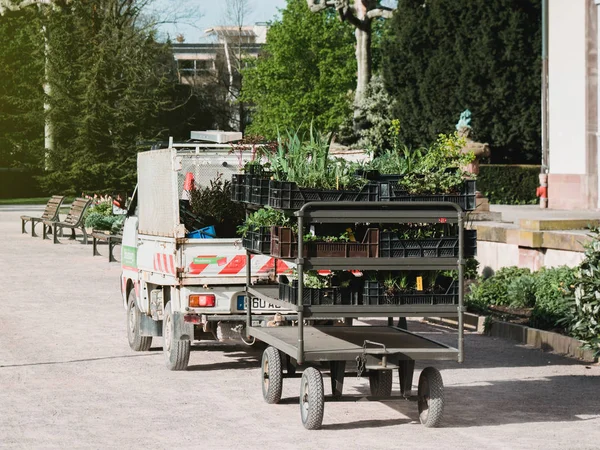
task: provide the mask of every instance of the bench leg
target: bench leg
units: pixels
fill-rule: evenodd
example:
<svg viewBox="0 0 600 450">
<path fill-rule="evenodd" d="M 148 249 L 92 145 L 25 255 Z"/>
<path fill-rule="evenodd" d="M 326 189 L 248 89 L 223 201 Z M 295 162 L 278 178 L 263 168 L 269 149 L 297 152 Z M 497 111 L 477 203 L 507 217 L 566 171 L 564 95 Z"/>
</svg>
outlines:
<svg viewBox="0 0 600 450">
<path fill-rule="evenodd" d="M 48 226 L 47 228 L 46 224 L 42 223 L 43 228 L 42 232 L 42 236 L 44 240 L 47 239 L 48 235 Z"/>
<path fill-rule="evenodd" d="M 74 228 L 71 228 L 71 237 L 70 235 L 69 240 L 74 240 L 76 239 L 76 235 L 75 230 Z"/>
<path fill-rule="evenodd" d="M 83 244 L 87 245 L 88 243 L 87 233 L 84 226 L 80 229 L 82 230 L 83 238 Z M 75 238 L 75 231 L 73 228 L 73 238 Z"/>
<path fill-rule="evenodd" d="M 22 221 L 22 234 L 25 234 L 26 232 L 25 228 L 25 224 L 26 220 L 25 219 L 21 219 Z"/>
<path fill-rule="evenodd" d="M 113 251 L 115 244 L 115 243 L 109 236 L 108 241 L 108 253 L 109 262 L 115 262 L 116 260 L 113 255 Z"/>
<path fill-rule="evenodd" d="M 93 237 L 92 243 L 93 249 L 93 256 L 98 256 L 100 255 L 98 251 L 97 250 L 97 245 L 98 241 L 96 237 Z"/>
<path fill-rule="evenodd" d="M 54 223 L 52 227 L 53 238 L 53 242 L 54 244 L 58 244 L 59 243 L 58 236 L 58 231 L 57 229 L 58 227 L 56 223 Z"/>
</svg>

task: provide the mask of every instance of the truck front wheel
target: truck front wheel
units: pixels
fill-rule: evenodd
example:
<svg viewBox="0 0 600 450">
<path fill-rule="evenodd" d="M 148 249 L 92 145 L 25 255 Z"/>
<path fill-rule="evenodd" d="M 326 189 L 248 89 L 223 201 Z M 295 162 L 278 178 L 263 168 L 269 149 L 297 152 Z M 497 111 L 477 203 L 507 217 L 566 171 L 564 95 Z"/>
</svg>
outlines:
<svg viewBox="0 0 600 450">
<path fill-rule="evenodd" d="M 174 319 L 172 311 L 171 302 L 168 302 L 164 309 L 163 322 L 162 320 L 163 350 L 166 364 L 169 370 L 186 370 L 189 361 L 191 342 L 190 340 L 184 340 L 176 339 L 175 336 Z"/>
<path fill-rule="evenodd" d="M 146 351 L 150 349 L 152 341 L 152 336 L 142 336 L 140 332 L 141 318 L 141 313 L 136 304 L 136 298 L 134 289 L 131 289 L 128 295 L 127 312 L 127 334 L 130 347 L 135 351 Z"/>
</svg>

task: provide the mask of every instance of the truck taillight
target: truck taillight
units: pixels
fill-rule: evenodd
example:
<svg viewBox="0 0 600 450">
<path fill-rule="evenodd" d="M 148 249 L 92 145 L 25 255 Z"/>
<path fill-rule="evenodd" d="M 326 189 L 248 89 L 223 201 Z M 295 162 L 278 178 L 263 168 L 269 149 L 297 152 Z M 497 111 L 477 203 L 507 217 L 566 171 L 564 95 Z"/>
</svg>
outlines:
<svg viewBox="0 0 600 450">
<path fill-rule="evenodd" d="M 214 307 L 216 299 L 214 294 L 193 294 L 189 296 L 189 307 Z"/>
</svg>

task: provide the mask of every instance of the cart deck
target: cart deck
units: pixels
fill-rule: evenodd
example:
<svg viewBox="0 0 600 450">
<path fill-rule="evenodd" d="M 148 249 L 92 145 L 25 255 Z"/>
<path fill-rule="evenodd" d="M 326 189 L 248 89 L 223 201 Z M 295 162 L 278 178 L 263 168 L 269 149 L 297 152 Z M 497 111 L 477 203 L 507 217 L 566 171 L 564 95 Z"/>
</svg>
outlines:
<svg viewBox="0 0 600 450">
<path fill-rule="evenodd" d="M 305 326 L 304 331 L 304 351 L 305 361 L 352 361 L 365 352 L 364 346 L 365 340 L 373 341 L 385 345 L 385 352 L 390 360 L 420 360 L 424 359 L 437 360 L 457 360 L 459 350 L 445 345 L 396 327 L 384 326 Z M 249 329 L 249 333 L 253 336 L 294 358 L 298 355 L 298 331 L 296 327 L 283 327 L 258 328 L 254 327 Z M 384 349 L 380 347 L 373 348 L 369 346 L 368 353 L 374 355 L 384 354 Z"/>
</svg>

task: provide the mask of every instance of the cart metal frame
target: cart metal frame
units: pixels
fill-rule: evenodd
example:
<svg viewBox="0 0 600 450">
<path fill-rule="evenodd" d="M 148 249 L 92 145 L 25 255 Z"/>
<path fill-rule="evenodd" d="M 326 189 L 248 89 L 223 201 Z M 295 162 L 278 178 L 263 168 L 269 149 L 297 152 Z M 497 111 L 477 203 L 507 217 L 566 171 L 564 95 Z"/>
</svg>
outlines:
<svg viewBox="0 0 600 450">
<path fill-rule="evenodd" d="M 251 301 L 247 302 L 247 335 L 263 341 L 287 357 L 288 369 L 291 361 L 293 365 L 309 365 L 330 364 L 333 396 L 341 396 L 346 362 L 356 360 L 358 375 L 363 371 L 371 371 L 384 375 L 380 371 L 398 369 L 402 395 L 410 396 L 415 360 L 456 360 L 461 364 L 464 360 L 464 325 L 463 321 L 464 303 L 464 213 L 458 204 L 443 202 L 310 202 L 294 213 L 298 222 L 298 257 L 291 260 L 296 264 L 298 276 L 298 297 L 296 305 L 279 300 L 277 286 L 251 286 L 251 251 L 247 251 L 246 276 L 246 296 L 260 298 L 294 312 L 297 316 L 297 327 L 281 327 L 265 328 L 252 326 Z M 458 305 L 328 305 L 308 306 L 302 305 L 304 271 L 320 269 L 335 270 L 458 270 Z M 312 223 L 449 223 L 458 225 L 459 258 L 306 258 L 303 253 L 304 227 Z M 390 318 L 408 316 L 458 317 L 458 348 L 454 348 L 390 325 Z M 305 326 L 304 319 L 313 320 L 320 317 L 341 318 L 366 317 L 388 317 L 388 326 Z M 311 429 L 320 427 L 320 420 L 307 425 L 302 407 L 302 397 L 308 389 L 303 377 L 301 392 L 301 410 L 304 426 Z M 430 377 L 427 385 L 442 382 L 428 373 Z M 314 389 L 315 372 L 313 368 L 307 379 L 312 376 Z M 275 358 L 272 350 L 270 358 Z M 280 387 L 282 374 L 278 381 Z"/>
</svg>

